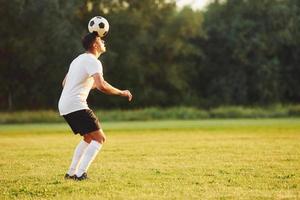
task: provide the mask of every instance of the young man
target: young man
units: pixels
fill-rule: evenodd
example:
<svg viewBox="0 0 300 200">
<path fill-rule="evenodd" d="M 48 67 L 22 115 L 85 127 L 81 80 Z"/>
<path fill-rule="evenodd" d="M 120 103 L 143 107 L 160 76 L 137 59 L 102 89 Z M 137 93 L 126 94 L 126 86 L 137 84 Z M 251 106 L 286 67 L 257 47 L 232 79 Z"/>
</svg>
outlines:
<svg viewBox="0 0 300 200">
<path fill-rule="evenodd" d="M 89 108 L 86 100 L 91 89 L 95 88 L 107 94 L 116 95 L 127 97 L 131 102 L 132 96 L 129 90 L 120 90 L 112 86 L 103 79 L 103 71 L 101 62 L 97 58 L 106 51 L 104 41 L 95 33 L 89 33 L 83 38 L 82 42 L 83 46 L 87 51 L 74 59 L 70 65 L 69 70 L 63 81 L 63 90 L 58 105 L 59 111 L 71 128 L 75 135 L 79 133 L 84 138 L 79 143 L 75 149 L 71 164 L 68 172 L 66 173 L 65 178 L 68 179 L 83 180 L 87 178 L 87 171 L 90 165 L 100 150 L 106 139 L 106 137 L 95 114 Z"/>
</svg>

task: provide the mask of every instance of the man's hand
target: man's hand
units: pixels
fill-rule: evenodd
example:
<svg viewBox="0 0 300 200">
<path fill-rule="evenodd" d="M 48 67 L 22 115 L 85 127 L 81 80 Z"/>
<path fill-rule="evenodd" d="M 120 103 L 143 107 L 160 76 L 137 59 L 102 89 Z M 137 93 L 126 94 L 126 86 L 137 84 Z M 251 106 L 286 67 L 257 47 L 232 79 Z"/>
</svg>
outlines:
<svg viewBox="0 0 300 200">
<path fill-rule="evenodd" d="M 123 90 L 121 94 L 121 96 L 128 97 L 128 101 L 131 101 L 132 99 L 132 95 L 130 91 L 128 90 Z"/>
</svg>

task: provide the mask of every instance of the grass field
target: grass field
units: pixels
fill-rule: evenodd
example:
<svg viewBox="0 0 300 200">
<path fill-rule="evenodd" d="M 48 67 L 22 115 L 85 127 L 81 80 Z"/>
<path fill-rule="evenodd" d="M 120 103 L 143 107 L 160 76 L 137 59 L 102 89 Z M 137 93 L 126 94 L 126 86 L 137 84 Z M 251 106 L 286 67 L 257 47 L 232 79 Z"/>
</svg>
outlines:
<svg viewBox="0 0 300 200">
<path fill-rule="evenodd" d="M 91 179 L 83 182 L 65 181 L 63 177 L 69 165 L 73 151 L 80 138 L 71 134 L 69 128 L 64 124 L 0 125 L 0 199 L 130 199 L 254 199 L 300 199 L 300 119 L 242 119 L 238 120 L 165 121 L 102 123 L 108 139 L 101 152 L 91 166 L 88 174 Z"/>
</svg>

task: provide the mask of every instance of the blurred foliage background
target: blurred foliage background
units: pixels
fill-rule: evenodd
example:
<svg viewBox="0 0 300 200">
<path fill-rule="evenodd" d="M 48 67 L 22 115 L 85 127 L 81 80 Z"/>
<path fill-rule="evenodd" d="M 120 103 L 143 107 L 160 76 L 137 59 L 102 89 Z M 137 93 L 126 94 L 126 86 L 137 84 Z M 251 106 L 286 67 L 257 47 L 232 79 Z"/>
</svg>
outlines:
<svg viewBox="0 0 300 200">
<path fill-rule="evenodd" d="M 77 0 L 70 1 L 58 0 L 0 0 L 0 21 L 1 25 L 0 40 L 0 110 L 24 110 L 55 109 L 62 89 L 61 82 L 67 72 L 70 62 L 78 55 L 84 51 L 81 45 L 81 39 L 87 32 L 87 24 L 90 18 L 97 15 L 105 16 L 110 24 L 110 30 L 105 39 L 108 51 L 100 57 L 104 67 L 104 78 L 118 88 L 131 90 L 134 95 L 134 101 L 129 105 L 126 99 L 110 97 L 93 90 L 88 100 L 92 106 L 100 109 L 186 106 L 206 108 L 235 105 L 244 106 L 264 106 L 274 104 L 289 104 L 300 103 L 300 0 L 240 0 L 214 1 L 204 10 L 194 10 L 188 7 L 179 10 L 172 0 Z"/>
</svg>

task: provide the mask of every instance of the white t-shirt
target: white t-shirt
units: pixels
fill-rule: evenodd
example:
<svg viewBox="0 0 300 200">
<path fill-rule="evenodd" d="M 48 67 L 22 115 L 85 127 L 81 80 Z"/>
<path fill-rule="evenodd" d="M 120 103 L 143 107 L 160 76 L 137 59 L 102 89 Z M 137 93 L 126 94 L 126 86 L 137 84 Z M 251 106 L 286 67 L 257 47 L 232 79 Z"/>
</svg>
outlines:
<svg viewBox="0 0 300 200">
<path fill-rule="evenodd" d="M 101 62 L 92 54 L 88 53 L 83 53 L 73 60 L 70 65 L 69 70 L 67 74 L 65 84 L 61 95 L 59 101 L 58 106 L 60 115 L 64 115 L 80 110 L 85 109 L 89 109 L 87 102 L 87 98 L 92 87 L 94 83 L 94 80 L 92 76 L 96 73 L 100 73 L 100 75 L 103 75 L 103 71 Z"/>
</svg>

